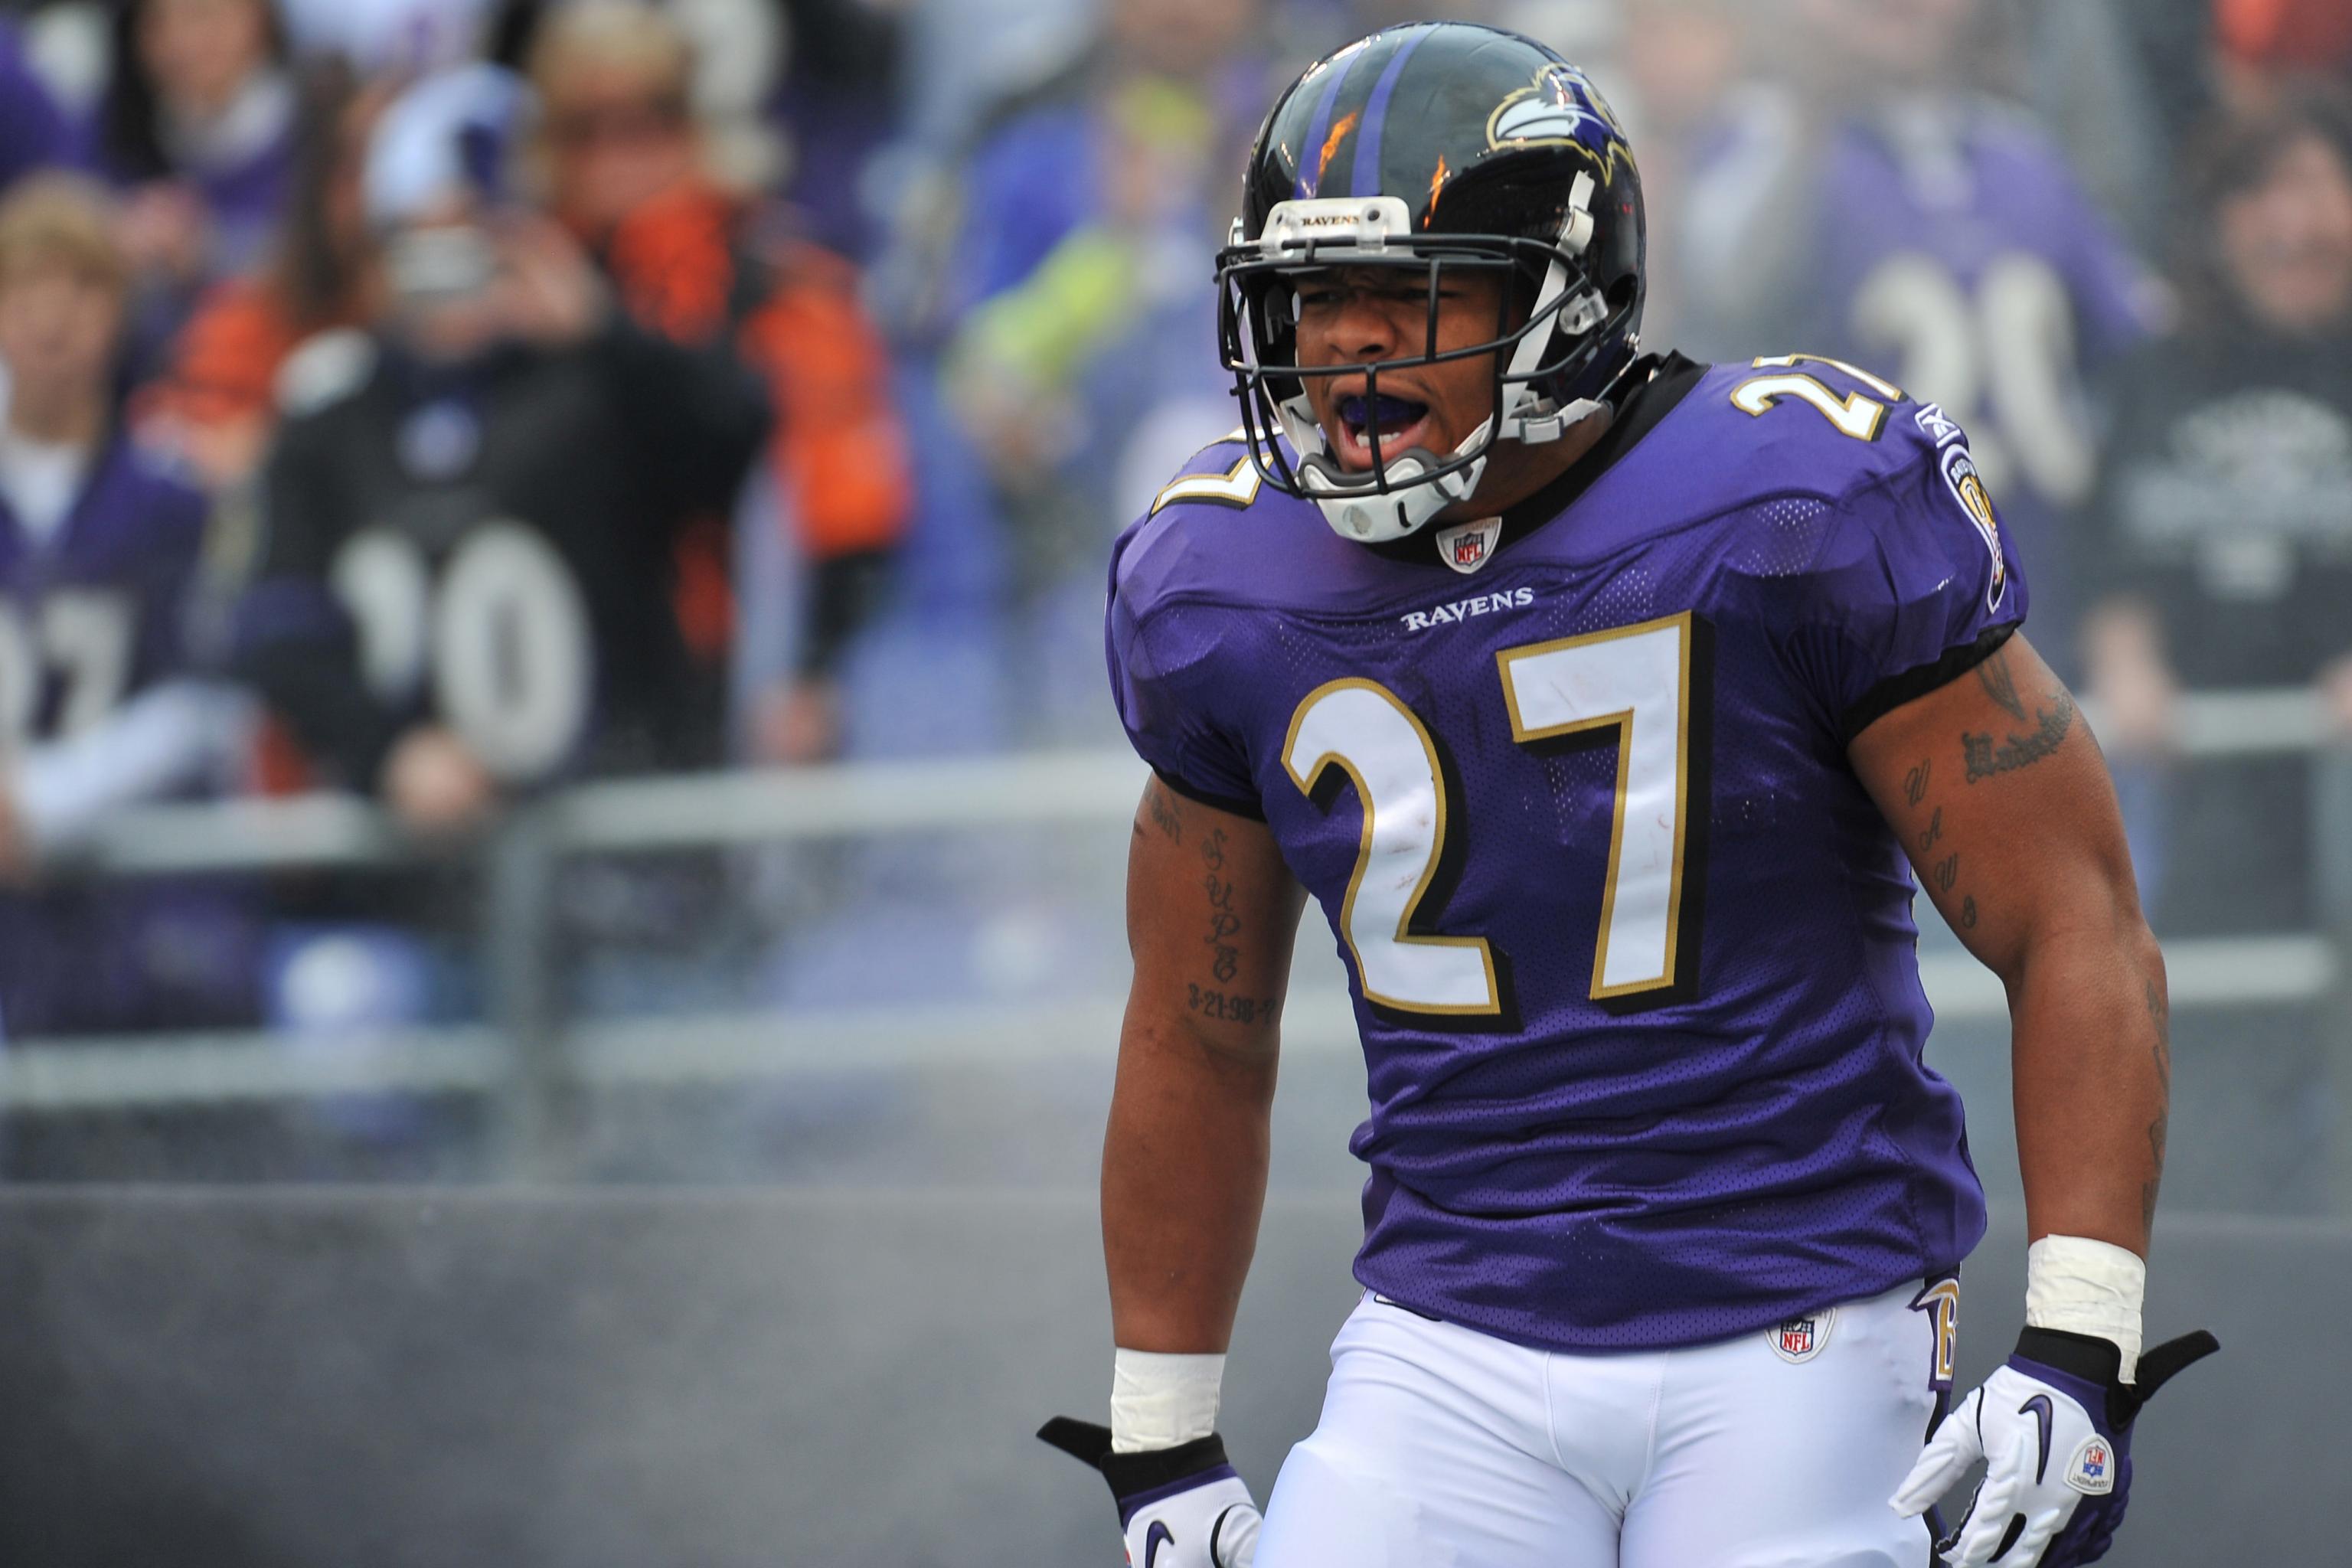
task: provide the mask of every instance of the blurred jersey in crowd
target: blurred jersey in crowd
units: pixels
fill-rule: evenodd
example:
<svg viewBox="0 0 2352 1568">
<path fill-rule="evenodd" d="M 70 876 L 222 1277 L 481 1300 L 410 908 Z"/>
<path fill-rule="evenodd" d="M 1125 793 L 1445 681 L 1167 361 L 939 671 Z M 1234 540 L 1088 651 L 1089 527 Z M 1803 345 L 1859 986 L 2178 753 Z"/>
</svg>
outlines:
<svg viewBox="0 0 2352 1568">
<path fill-rule="evenodd" d="M 2097 461 L 2085 384 L 2094 369 L 2137 342 L 2158 320 L 2157 295 L 2056 149 L 2023 111 L 1978 95 L 1955 77 L 1955 59 L 1976 18 L 1978 0 L 1803 0 L 1784 39 L 1797 53 L 1782 80 L 1744 91 L 1685 191 L 1680 231 L 1687 341 L 1714 357 L 1737 358 L 1790 342 L 1871 368 L 1947 409 L 1970 429 L 1979 460 L 2037 573 L 2037 616 L 2045 641 L 2071 617 L 2064 522 L 2093 486 Z"/>
<path fill-rule="evenodd" d="M 499 795 L 570 776 L 709 763 L 718 757 L 717 715 L 692 701 L 693 676 L 672 606 L 676 531 L 688 518 L 727 510 L 768 420 L 764 398 L 728 353 L 688 349 L 641 330 L 606 303 L 587 260 L 557 226 L 499 197 L 494 151 L 511 131 L 517 88 L 487 67 L 425 79 L 386 112 L 370 145 L 364 191 L 386 305 L 372 329 L 315 337 L 279 374 L 287 415 L 263 479 L 264 546 L 238 624 L 241 663 L 313 753 L 354 788 L 379 789 L 420 826 L 478 816 Z"/>
<path fill-rule="evenodd" d="M 37 886 L 46 864 L 120 807 L 218 783 L 240 747 L 239 703 L 197 676 L 192 644 L 208 506 L 203 496 L 132 445 L 113 416 L 111 384 L 129 279 L 102 194 L 66 175 L 44 174 L 21 183 L 0 207 L 0 360 L 9 369 L 10 395 L 0 429 L 0 877 L 16 889 L 0 894 L 0 1017 L 9 1037 L 234 1022 L 249 1009 L 256 927 L 244 902 L 224 890 L 176 882 Z"/>
</svg>

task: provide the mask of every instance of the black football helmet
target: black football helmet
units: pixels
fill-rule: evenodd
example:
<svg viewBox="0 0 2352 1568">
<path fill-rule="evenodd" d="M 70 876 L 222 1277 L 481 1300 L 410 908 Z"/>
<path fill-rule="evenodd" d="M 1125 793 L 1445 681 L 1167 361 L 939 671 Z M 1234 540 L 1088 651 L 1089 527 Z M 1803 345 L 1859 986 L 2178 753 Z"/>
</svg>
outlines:
<svg viewBox="0 0 2352 1568">
<path fill-rule="evenodd" d="M 1416 23 L 1380 30 L 1313 66 L 1277 100 L 1256 140 L 1245 177 L 1243 205 L 1219 261 L 1221 347 L 1243 407 L 1253 462 L 1268 484 L 1316 501 L 1342 536 L 1371 542 L 1405 536 L 1475 489 L 1496 440 L 1549 441 L 1614 399 L 1634 358 L 1644 293 L 1644 227 L 1639 176 L 1621 124 L 1586 74 L 1549 48 L 1511 32 L 1465 23 Z M 1370 471 L 1347 472 L 1332 460 L 1305 395 L 1306 377 L 1365 374 L 1375 407 L 1381 372 L 1481 355 L 1494 357 L 1494 416 L 1451 453 L 1381 451 L 1374 421 Z M 1430 342 L 1418 358 L 1307 367 L 1297 363 L 1296 280 L 1314 269 L 1372 266 L 1414 268 L 1427 274 Z M 1493 341 L 1440 354 L 1435 344 L 1439 277 L 1452 268 L 1504 273 L 1510 309 Z"/>
</svg>

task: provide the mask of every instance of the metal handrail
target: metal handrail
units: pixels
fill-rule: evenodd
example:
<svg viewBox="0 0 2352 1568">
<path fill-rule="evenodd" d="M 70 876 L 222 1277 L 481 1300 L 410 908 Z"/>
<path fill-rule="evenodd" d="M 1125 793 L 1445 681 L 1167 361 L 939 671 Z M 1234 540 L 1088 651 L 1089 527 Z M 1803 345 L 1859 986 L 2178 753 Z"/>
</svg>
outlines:
<svg viewBox="0 0 2352 1568">
<path fill-rule="evenodd" d="M 369 1091 L 488 1091 L 519 1102 L 542 1100 L 554 1084 L 619 1085 L 736 1079 L 813 1068 L 1004 1059 L 1107 1048 L 1117 1033 L 1118 1004 L 1108 997 L 992 1010 L 991 1018 L 934 1005 L 716 1015 L 680 1019 L 567 1022 L 552 1016 L 541 934 L 502 929 L 548 920 L 550 867 L 564 855 L 647 852 L 1002 826 L 1118 825 L 1132 815 L 1146 770 L 1125 750 L 1086 751 L 698 773 L 578 784 L 515 810 L 472 845 L 427 847 L 412 840 L 373 804 L 338 793 L 143 808 L 111 820 L 65 870 L 88 877 L 417 867 L 436 853 L 477 855 L 489 874 L 488 963 L 495 995 L 489 1025 L 381 1031 L 347 1039 L 336 1054 L 290 1052 L 282 1035 L 255 1031 L 12 1044 L 0 1056 L 0 1105 L 30 1110 L 231 1101 Z M 2168 943 L 2173 1004 L 2182 1007 L 2316 1000 L 2343 977 L 2335 945 L 2319 934 Z M 2203 759 L 2309 753 L 2329 743 L 2324 714 L 2311 692 L 2300 688 L 2189 694 L 2180 700 L 2178 756 Z M 1994 1018 L 2007 1011 L 2000 983 L 1963 953 L 1927 953 L 1921 976 L 1941 1018 Z M 1343 988 L 1303 976 L 1286 1019 L 1286 1049 L 1308 1052 L 1358 1048 Z"/>
</svg>

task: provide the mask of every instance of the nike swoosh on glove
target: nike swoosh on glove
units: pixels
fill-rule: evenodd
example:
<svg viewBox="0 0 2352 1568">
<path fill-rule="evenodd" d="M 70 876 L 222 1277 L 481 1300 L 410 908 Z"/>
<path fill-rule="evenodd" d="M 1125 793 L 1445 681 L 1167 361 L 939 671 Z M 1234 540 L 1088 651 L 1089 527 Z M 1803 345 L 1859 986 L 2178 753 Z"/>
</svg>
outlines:
<svg viewBox="0 0 2352 1568">
<path fill-rule="evenodd" d="M 2095 1336 L 2028 1327 L 2009 1362 L 1946 1416 L 1890 1504 L 1904 1516 L 1921 1514 L 1981 1458 L 1989 1467 L 1959 1523 L 1937 1545 L 1952 1568 L 1998 1563 L 2007 1568 L 2075 1568 L 2104 1556 L 2124 1513 L 2132 1477 L 2130 1438 L 2138 1412 L 2166 1381 L 2220 1347 L 2212 1334 L 2201 1330 L 2149 1349 L 2140 1356 L 2134 1384 L 2118 1381 L 2121 1352 L 2112 1342 Z"/>
<path fill-rule="evenodd" d="M 1214 1434 L 1172 1448 L 1120 1454 L 1111 1452 L 1111 1432 L 1105 1426 L 1057 1415 L 1038 1431 L 1039 1438 L 1096 1468 L 1107 1479 L 1117 1503 L 1130 1568 L 1252 1568 L 1262 1519 L 1249 1490 L 1227 1461 L 1221 1438 Z"/>
</svg>

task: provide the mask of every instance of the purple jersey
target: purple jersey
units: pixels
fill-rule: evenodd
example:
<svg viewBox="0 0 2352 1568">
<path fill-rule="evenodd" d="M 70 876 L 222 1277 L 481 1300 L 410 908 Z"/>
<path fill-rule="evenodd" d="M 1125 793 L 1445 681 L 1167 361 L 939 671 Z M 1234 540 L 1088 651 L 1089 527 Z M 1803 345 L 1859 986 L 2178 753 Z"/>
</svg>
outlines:
<svg viewBox="0 0 2352 1568">
<path fill-rule="evenodd" d="M 2149 329 L 2149 295 L 2140 270 L 2053 145 L 2025 121 L 1988 108 L 1919 149 L 1852 124 L 1831 141 L 1822 174 L 1820 252 L 1805 286 L 1828 314 L 1813 342 L 1941 404 L 1975 432 L 1975 457 L 2002 495 L 2070 507 L 2089 493 L 2096 458 L 2082 406 L 2084 368 L 2132 344 Z"/>
<path fill-rule="evenodd" d="M 1402 1303 L 1525 1344 L 1581 1351 L 1683 1345 L 1727 1337 L 1956 1266 L 1980 1236 L 1985 1215 L 1955 1091 L 1921 1061 L 1930 1015 L 1916 969 L 1912 881 L 1901 848 L 1847 763 L 1846 743 L 1870 719 L 1969 668 L 2023 618 L 2026 591 L 1956 426 L 1844 366 L 1796 358 L 1708 369 L 1669 360 L 1592 454 L 1538 498 L 1500 519 L 1372 549 L 1339 539 L 1312 505 L 1259 487 L 1238 441 L 1208 449 L 1116 546 L 1107 636 L 1116 701 L 1136 748 L 1172 788 L 1265 822 L 1339 938 L 1368 1062 L 1370 1112 L 1351 1144 L 1370 1167 L 1358 1279 Z"/>
<path fill-rule="evenodd" d="M 1791 259 L 1790 297 L 1774 319 L 1744 326 L 1859 364 L 1940 405 L 1971 432 L 1975 459 L 2041 568 L 2045 621 L 2070 618 L 2072 592 L 2050 569 L 2072 552 L 2053 537 L 2093 488 L 2098 458 L 2086 398 L 2087 373 L 2140 339 L 2152 326 L 2153 297 L 2143 270 L 2074 175 L 2059 149 L 2026 116 L 1987 101 L 1950 100 L 1842 123 L 1813 152 Z M 1762 114 L 1727 137 L 1694 186 L 1693 204 L 1732 202 L 1774 137 L 1772 117 Z M 1748 266 L 1745 249 L 1731 249 L 1717 264 Z M 1753 352 L 1744 330 L 1733 339 L 1739 352 Z"/>
<path fill-rule="evenodd" d="M 100 451 L 74 506 L 52 541 L 37 543 L 0 500 L 0 718 L 13 744 L 53 741 L 110 716 L 121 702 L 152 681 L 179 672 L 185 660 L 183 626 L 199 562 L 208 504 L 202 496 L 118 436 Z"/>
<path fill-rule="evenodd" d="M 124 703 L 156 683 L 191 673 L 186 635 L 209 509 L 206 500 L 118 436 L 102 449 L 55 537 L 37 542 L 0 500 L 0 724 L 16 747 L 59 742 L 115 718 Z M 156 879 L 131 884 L 66 883 L 35 893 L 0 895 L 0 1018 L 9 1037 L 177 1025 L 186 1026 L 241 1021 L 248 1005 L 250 905 L 232 889 L 188 880 Z"/>
</svg>

